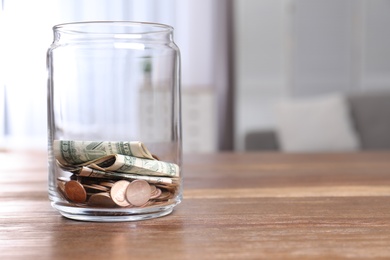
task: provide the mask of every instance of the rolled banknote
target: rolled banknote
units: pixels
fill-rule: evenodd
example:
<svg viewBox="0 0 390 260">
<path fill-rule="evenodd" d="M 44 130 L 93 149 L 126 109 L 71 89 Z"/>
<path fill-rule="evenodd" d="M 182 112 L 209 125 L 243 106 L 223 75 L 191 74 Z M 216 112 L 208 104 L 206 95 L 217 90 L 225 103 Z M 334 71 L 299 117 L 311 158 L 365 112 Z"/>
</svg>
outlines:
<svg viewBox="0 0 390 260">
<path fill-rule="evenodd" d="M 117 172 L 137 174 L 141 175 L 160 176 L 179 177 L 180 173 L 179 166 L 173 163 L 165 162 L 156 160 L 144 159 L 126 155 L 117 154 L 115 155 L 110 155 L 91 162 L 91 164 L 85 164 L 84 166 L 95 169 L 107 172 Z"/>
<path fill-rule="evenodd" d="M 127 155 L 147 159 L 154 160 L 152 155 L 144 145 L 144 144 L 138 141 L 127 142 L 95 141 L 81 141 L 59 140 L 54 140 L 53 145 L 54 154 L 57 160 L 63 165 L 83 165 L 84 163 L 92 161 L 103 157 L 108 155 L 117 154 Z"/>
<path fill-rule="evenodd" d="M 123 179 L 130 179 L 134 180 L 138 179 L 140 180 L 144 180 L 150 183 L 158 184 L 162 183 L 167 185 L 169 186 L 176 183 L 177 179 L 175 178 L 159 176 L 153 176 L 141 175 L 124 173 L 114 172 L 107 172 L 99 170 L 89 168 L 84 166 L 84 167 L 77 169 L 77 170 L 73 172 L 79 176 L 86 177 L 100 178 L 104 178 L 117 177 Z"/>
</svg>

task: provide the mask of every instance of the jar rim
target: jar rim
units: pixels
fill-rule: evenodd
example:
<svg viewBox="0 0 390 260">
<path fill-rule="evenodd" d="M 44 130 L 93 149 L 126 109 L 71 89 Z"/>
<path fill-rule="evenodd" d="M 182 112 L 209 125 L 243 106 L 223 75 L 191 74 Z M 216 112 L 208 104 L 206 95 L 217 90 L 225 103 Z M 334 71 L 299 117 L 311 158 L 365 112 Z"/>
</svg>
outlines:
<svg viewBox="0 0 390 260">
<path fill-rule="evenodd" d="M 164 34 L 173 32 L 173 27 L 169 25 L 160 23 L 150 22 L 126 21 L 82 21 L 84 22 L 79 22 L 63 23 L 53 26 L 53 30 L 57 32 L 76 35 L 78 34 L 101 35 L 138 35 L 159 34 L 164 33 Z"/>
</svg>

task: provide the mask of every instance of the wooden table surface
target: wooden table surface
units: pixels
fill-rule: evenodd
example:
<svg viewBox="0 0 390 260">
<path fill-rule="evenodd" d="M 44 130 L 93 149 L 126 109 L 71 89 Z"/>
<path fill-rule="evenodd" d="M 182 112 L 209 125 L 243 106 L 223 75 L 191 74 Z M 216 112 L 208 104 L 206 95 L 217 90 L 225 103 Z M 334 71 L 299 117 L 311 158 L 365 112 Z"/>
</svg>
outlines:
<svg viewBox="0 0 390 260">
<path fill-rule="evenodd" d="M 136 222 L 104 223 L 74 221 L 63 217 L 50 206 L 47 195 L 46 153 L 37 151 L 23 152 L 2 151 L 0 157 L 0 259 L 344 259 L 390 259 L 390 152 L 353 153 L 349 154 L 305 154 L 251 153 L 228 153 L 184 156 L 184 199 L 171 215 L 156 219 Z"/>
</svg>

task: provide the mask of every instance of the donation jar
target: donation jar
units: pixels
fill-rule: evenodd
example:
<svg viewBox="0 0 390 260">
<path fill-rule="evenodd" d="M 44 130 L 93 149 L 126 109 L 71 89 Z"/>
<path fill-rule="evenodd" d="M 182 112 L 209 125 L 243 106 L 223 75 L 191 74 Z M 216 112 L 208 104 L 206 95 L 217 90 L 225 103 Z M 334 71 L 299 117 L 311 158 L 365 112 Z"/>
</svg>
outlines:
<svg viewBox="0 0 390 260">
<path fill-rule="evenodd" d="M 115 21 L 100 21 L 61 24 L 53 27 L 54 39 L 47 53 L 48 85 L 48 184 L 49 196 L 52 206 L 65 217 L 76 220 L 108 222 L 142 220 L 169 215 L 182 198 L 182 145 L 181 122 L 180 65 L 180 52 L 173 39 L 173 28 L 168 25 L 153 23 Z"/>
</svg>

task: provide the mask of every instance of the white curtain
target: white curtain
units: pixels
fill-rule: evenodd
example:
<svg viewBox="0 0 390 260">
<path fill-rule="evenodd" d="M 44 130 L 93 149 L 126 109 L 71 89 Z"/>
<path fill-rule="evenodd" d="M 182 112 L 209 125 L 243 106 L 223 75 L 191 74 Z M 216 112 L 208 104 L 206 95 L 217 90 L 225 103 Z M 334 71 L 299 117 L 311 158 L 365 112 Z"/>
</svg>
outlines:
<svg viewBox="0 0 390 260">
<path fill-rule="evenodd" d="M 220 63 L 227 47 L 226 34 L 222 33 L 226 30 L 221 22 L 225 14 L 226 1 L 222 0 L 215 1 L 203 0 L 146 0 L 140 1 L 128 0 L 2 0 L 2 7 L 0 15 L 0 146 L 46 146 L 46 51 L 52 41 L 52 26 L 59 23 L 93 20 L 128 20 L 157 22 L 172 25 L 175 29 L 175 40 L 181 50 L 182 60 L 182 88 L 210 87 L 223 95 L 225 91 L 227 73 L 226 66 Z"/>
</svg>

